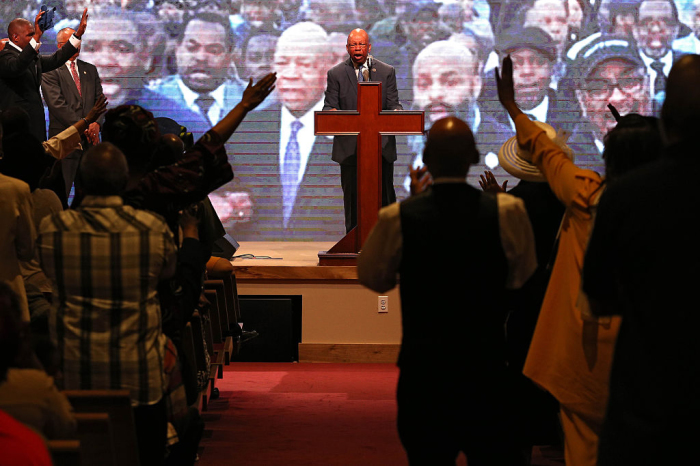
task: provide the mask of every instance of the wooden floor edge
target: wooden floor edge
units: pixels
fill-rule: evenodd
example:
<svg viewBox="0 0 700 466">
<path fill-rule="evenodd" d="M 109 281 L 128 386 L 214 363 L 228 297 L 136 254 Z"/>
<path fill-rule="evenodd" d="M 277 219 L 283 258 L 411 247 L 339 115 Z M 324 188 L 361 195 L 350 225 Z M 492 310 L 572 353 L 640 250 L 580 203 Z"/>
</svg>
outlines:
<svg viewBox="0 0 700 466">
<path fill-rule="evenodd" d="M 396 363 L 397 361 L 400 348 L 400 344 L 377 344 L 371 343 L 345 344 L 301 343 L 298 345 L 299 355 L 299 362 L 354 363 Z"/>
</svg>

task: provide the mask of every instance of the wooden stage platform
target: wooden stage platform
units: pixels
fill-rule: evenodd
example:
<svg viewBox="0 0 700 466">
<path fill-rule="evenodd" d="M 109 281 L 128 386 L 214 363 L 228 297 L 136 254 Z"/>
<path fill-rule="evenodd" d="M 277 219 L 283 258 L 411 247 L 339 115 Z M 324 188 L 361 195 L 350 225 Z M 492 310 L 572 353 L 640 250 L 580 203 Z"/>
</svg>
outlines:
<svg viewBox="0 0 700 466">
<path fill-rule="evenodd" d="M 389 305 L 386 313 L 378 313 L 378 294 L 360 285 L 355 266 L 318 266 L 318 253 L 330 249 L 334 242 L 241 242 L 232 261 L 241 298 L 249 295 L 274 297 L 287 296 L 301 297 L 301 342 L 299 346 L 299 362 L 396 362 L 401 336 L 400 303 L 398 287 L 387 293 Z"/>
</svg>

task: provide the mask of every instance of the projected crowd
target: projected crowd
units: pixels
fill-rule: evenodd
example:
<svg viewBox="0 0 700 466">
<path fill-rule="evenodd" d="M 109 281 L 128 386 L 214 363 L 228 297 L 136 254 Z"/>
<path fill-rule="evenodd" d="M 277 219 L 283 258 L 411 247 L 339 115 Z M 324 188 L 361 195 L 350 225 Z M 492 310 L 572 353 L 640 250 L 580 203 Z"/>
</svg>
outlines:
<svg viewBox="0 0 700 466">
<path fill-rule="evenodd" d="M 313 112 L 323 109 L 327 70 L 349 58 L 345 46 L 349 31 L 359 26 L 369 33 L 372 57 L 395 67 L 400 101 L 405 110 L 425 110 L 426 131 L 440 117 L 454 114 L 468 123 L 476 136 L 481 162 L 470 170 L 469 181 L 476 186 L 483 170 L 491 170 L 499 181 L 517 182 L 498 166 L 497 150 L 515 131 L 513 123 L 498 102 L 493 74 L 503 56 L 510 54 L 513 60 L 516 102 L 530 117 L 571 133 L 568 141 L 578 166 L 603 172 L 602 152 L 605 133 L 616 124 L 607 104 L 611 104 L 621 113 L 657 114 L 663 101 L 666 76 L 677 57 L 700 50 L 700 2 L 696 0 L 503 0 L 457 0 L 444 2 L 392 0 L 271 0 L 267 1 L 143 0 L 90 1 L 90 28 L 83 41 L 80 58 L 96 66 L 110 107 L 125 103 L 138 103 L 158 117 L 169 117 L 199 137 L 239 102 L 246 84 L 276 70 L 277 87 L 273 94 L 246 118 L 226 147 L 236 178 L 209 196 L 228 232 L 238 240 L 338 240 L 345 232 L 339 165 L 331 160 L 332 137 L 313 135 Z M 14 17 L 34 18 L 40 4 L 56 7 L 55 26 L 42 37 L 42 53 L 50 52 L 62 27 L 77 27 L 85 2 L 54 0 L 1 2 L 0 19 L 5 25 Z M 394 180 L 398 199 L 408 196 L 408 167 L 420 165 L 425 136 L 398 136 Z M 282 196 L 280 168 L 292 132 L 299 145 L 301 165 L 295 199 Z M 292 130 L 292 122 L 302 122 L 301 129 Z"/>
</svg>

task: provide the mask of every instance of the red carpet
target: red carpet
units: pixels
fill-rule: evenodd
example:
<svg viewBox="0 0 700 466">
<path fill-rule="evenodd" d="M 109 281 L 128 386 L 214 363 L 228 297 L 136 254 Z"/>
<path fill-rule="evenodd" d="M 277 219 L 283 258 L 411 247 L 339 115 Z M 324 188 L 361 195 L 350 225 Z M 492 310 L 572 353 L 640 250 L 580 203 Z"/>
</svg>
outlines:
<svg viewBox="0 0 700 466">
<path fill-rule="evenodd" d="M 200 451 L 199 466 L 222 465 L 326 465 L 401 466 L 407 464 L 396 430 L 396 413 L 395 390 L 399 370 L 391 364 L 232 363 L 225 367 L 224 378 L 216 381 L 220 391 L 220 398 L 211 402 L 208 411 L 203 414 L 206 424 L 206 428 Z M 533 458 L 533 465 L 564 464 L 544 461 L 540 458 Z M 460 456 L 457 465 L 466 465 L 465 457 Z"/>
</svg>

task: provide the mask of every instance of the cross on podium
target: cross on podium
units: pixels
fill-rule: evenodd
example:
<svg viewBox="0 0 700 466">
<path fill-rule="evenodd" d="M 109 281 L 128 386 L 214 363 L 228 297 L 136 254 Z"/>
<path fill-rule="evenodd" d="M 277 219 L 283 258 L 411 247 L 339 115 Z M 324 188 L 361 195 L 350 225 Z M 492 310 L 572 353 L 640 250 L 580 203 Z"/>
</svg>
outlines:
<svg viewBox="0 0 700 466">
<path fill-rule="evenodd" d="M 357 145 L 358 219 L 357 226 L 352 229 L 329 250 L 319 252 L 319 265 L 342 265 L 349 266 L 356 265 L 357 255 L 377 220 L 381 205 L 382 135 L 400 135 L 423 134 L 424 126 L 424 111 L 381 111 L 381 82 L 360 82 L 358 85 L 357 110 L 341 111 L 317 111 L 314 115 L 315 135 L 356 135 L 358 139 Z"/>
</svg>

